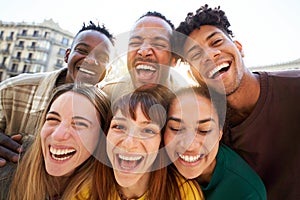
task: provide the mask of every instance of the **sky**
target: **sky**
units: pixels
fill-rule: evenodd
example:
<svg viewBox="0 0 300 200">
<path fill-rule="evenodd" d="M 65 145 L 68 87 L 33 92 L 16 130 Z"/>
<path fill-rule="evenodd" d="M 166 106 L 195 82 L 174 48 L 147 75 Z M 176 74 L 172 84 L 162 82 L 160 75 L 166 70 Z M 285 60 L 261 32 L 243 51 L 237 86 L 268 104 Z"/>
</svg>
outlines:
<svg viewBox="0 0 300 200">
<path fill-rule="evenodd" d="M 149 1 L 143 0 L 104 0 L 86 0 L 82 1 L 76 0 L 8 0 L 0 0 L 0 20 L 6 22 L 29 22 L 40 23 L 47 19 L 52 19 L 62 28 L 75 34 L 82 26 L 83 22 L 87 22 L 91 20 L 103 24 L 115 35 L 119 35 L 129 31 L 136 20 L 142 15 L 148 11 L 156 11 L 160 12 L 173 22 L 176 28 L 184 19 L 188 12 L 194 12 L 201 6 L 205 4 L 215 7 L 220 5 L 222 10 L 224 10 L 231 24 L 231 28 L 237 40 L 243 45 L 246 66 L 248 67 L 277 64 L 292 61 L 300 58 L 300 23 L 299 19 L 300 5 L 299 0 L 253 0 L 249 1 L 237 0 L 156 0 Z"/>
</svg>

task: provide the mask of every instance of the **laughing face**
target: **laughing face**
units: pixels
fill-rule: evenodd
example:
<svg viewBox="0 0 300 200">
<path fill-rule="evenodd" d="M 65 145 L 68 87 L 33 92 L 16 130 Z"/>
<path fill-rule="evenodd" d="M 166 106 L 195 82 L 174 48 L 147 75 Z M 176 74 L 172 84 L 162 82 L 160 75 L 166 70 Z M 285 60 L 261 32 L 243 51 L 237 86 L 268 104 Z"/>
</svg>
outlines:
<svg viewBox="0 0 300 200">
<path fill-rule="evenodd" d="M 160 126 L 152 121 L 146 118 L 141 109 L 140 103 L 138 104 L 135 112 L 136 116 L 136 120 L 126 116 L 124 116 L 120 110 L 117 111 L 111 122 L 107 137 L 107 153 L 113 168 L 116 180 L 121 187 L 132 187 L 147 184 L 151 169 L 151 167 L 157 156 L 161 140 L 160 130 Z"/>
<path fill-rule="evenodd" d="M 190 35 L 184 46 L 184 55 L 185 57 L 191 65 L 192 72 L 196 79 L 200 82 L 201 79 L 210 85 L 222 84 L 225 89 L 226 95 L 229 95 L 235 92 L 239 87 L 245 71 L 245 67 L 242 59 L 243 55 L 242 48 L 241 44 L 236 41 L 232 41 L 226 34 L 215 26 L 207 25 L 203 25 L 199 29 L 195 29 Z"/>
<path fill-rule="evenodd" d="M 147 16 L 139 20 L 135 25 L 130 34 L 128 50 L 127 61 L 128 69 L 130 73 L 133 83 L 135 87 L 139 87 L 147 83 L 157 83 L 164 84 L 164 81 L 168 80 L 169 74 L 169 67 L 174 65 L 174 60 L 171 54 L 171 48 L 170 39 L 172 32 L 170 25 L 159 17 Z"/>
<path fill-rule="evenodd" d="M 101 81 L 105 77 L 106 71 L 106 66 L 108 65 L 110 52 L 112 47 L 112 45 L 108 38 L 103 34 L 97 31 L 93 30 L 87 30 L 79 33 L 73 41 L 72 48 L 67 50 L 65 57 L 65 62 L 68 63 L 68 67 L 67 82 L 80 82 L 87 83 L 93 85 Z"/>
<path fill-rule="evenodd" d="M 45 121 L 40 134 L 41 134 L 42 151 L 43 153 L 46 171 L 53 176 L 69 176 L 74 172 L 75 168 L 79 166 L 90 157 L 96 147 L 98 141 L 100 130 L 99 116 L 93 104 L 84 96 L 73 92 L 66 92 L 58 97 L 52 104 L 46 116 L 46 121 Z M 73 106 L 80 104 L 85 106 Z"/>
<path fill-rule="evenodd" d="M 168 115 L 168 119 L 165 131 L 164 138 L 166 149 L 169 156 L 180 173 L 186 178 L 191 179 L 201 176 L 208 176 L 212 173 L 216 163 L 215 159 L 216 157 L 222 132 L 219 127 L 218 116 L 210 100 L 204 97 L 190 93 L 178 97 L 172 101 Z"/>
</svg>

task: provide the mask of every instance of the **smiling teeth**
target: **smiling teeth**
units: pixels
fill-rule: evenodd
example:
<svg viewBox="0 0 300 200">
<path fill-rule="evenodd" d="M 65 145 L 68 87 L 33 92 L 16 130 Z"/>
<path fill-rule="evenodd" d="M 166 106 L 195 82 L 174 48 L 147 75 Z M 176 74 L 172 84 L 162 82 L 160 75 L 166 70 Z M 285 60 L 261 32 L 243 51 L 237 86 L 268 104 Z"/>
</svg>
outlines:
<svg viewBox="0 0 300 200">
<path fill-rule="evenodd" d="M 200 159 L 201 157 L 201 155 L 191 156 L 180 154 L 178 154 L 181 159 L 187 162 L 194 162 Z"/>
<path fill-rule="evenodd" d="M 210 70 L 209 77 L 209 78 L 213 78 L 214 75 L 222 69 L 228 67 L 229 67 L 229 63 L 222 63 L 222 64 L 218 66 L 211 71 Z"/>
<path fill-rule="evenodd" d="M 75 152 L 75 149 L 56 149 L 51 146 L 50 149 L 50 153 L 57 155 L 62 155 L 71 153 Z"/>
<path fill-rule="evenodd" d="M 96 73 L 92 71 L 85 69 L 81 67 L 80 66 L 79 71 L 80 71 L 87 74 L 91 75 L 95 75 Z"/>
<path fill-rule="evenodd" d="M 138 70 L 147 70 L 155 72 L 157 70 L 153 67 L 148 65 L 139 65 L 135 68 Z"/>
<path fill-rule="evenodd" d="M 130 156 L 130 157 L 122 155 L 118 154 L 120 155 L 118 155 L 120 159 L 127 161 L 136 161 L 142 159 L 142 156 Z"/>
</svg>

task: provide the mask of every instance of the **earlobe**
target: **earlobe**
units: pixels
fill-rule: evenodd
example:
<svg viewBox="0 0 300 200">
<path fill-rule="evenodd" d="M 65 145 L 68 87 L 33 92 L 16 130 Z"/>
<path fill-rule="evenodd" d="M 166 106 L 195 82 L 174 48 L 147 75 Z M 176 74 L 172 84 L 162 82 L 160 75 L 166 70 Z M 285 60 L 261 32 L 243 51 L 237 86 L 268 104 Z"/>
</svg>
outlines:
<svg viewBox="0 0 300 200">
<path fill-rule="evenodd" d="M 71 50 L 72 49 L 68 48 L 65 53 L 64 59 L 65 63 L 68 63 L 68 58 Z"/>
<path fill-rule="evenodd" d="M 223 135 L 223 131 L 221 130 L 220 129 L 219 142 L 221 140 Z"/>
<path fill-rule="evenodd" d="M 244 57 L 244 53 L 242 45 L 239 41 L 235 40 L 234 42 L 240 52 L 242 57 Z"/>
</svg>

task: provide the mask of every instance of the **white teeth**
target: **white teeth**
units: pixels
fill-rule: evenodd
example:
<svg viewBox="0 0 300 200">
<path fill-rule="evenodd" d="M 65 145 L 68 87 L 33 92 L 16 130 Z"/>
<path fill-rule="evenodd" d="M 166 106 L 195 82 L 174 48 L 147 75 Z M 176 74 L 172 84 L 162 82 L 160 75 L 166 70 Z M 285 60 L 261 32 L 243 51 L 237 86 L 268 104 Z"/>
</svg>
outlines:
<svg viewBox="0 0 300 200">
<path fill-rule="evenodd" d="M 142 159 L 142 156 L 132 156 L 128 157 L 130 156 L 120 155 L 119 153 L 118 157 L 123 160 L 128 161 L 136 161 Z"/>
<path fill-rule="evenodd" d="M 75 152 L 75 149 L 56 149 L 51 146 L 50 148 L 50 152 L 53 154 L 58 155 L 62 155 L 71 153 Z"/>
<path fill-rule="evenodd" d="M 96 73 L 94 72 L 81 67 L 79 67 L 79 71 L 80 71 L 87 74 L 92 75 L 96 75 Z"/>
<path fill-rule="evenodd" d="M 209 73 L 209 78 L 211 78 L 218 72 L 222 69 L 228 67 L 229 67 L 229 63 L 225 62 L 227 63 L 221 63 L 223 64 L 219 65 L 211 71 Z"/>
<path fill-rule="evenodd" d="M 179 157 L 183 160 L 187 162 L 194 162 L 198 160 L 202 157 L 201 155 L 191 156 L 180 154 L 178 152 Z"/>
<path fill-rule="evenodd" d="M 153 67 L 148 65 L 139 65 L 135 68 L 138 70 L 148 70 L 154 72 L 157 70 Z"/>
</svg>

